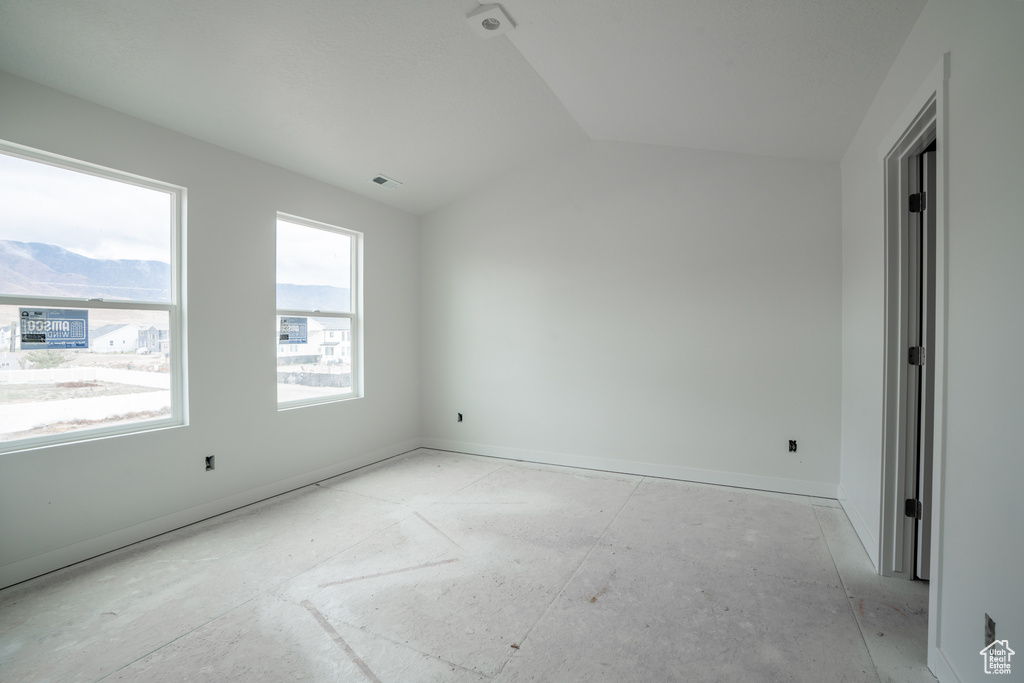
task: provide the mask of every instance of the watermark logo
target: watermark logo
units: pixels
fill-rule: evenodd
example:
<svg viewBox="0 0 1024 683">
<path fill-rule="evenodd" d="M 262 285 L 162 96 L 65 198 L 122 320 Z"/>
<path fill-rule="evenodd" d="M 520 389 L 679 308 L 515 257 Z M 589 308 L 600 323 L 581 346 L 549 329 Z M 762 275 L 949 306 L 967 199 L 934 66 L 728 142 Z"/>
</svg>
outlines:
<svg viewBox="0 0 1024 683">
<path fill-rule="evenodd" d="M 984 659 L 984 670 L 985 674 L 1011 674 L 1011 658 L 1015 653 L 1009 646 L 1007 640 L 996 640 L 979 652 Z"/>
</svg>

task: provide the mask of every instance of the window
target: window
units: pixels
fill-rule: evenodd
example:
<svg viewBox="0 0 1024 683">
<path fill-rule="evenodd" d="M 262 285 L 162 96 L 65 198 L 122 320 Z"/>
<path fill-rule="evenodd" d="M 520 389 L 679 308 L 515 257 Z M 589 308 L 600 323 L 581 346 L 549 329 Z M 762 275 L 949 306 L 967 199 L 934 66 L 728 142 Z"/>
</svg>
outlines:
<svg viewBox="0 0 1024 683">
<path fill-rule="evenodd" d="M 0 142 L 0 377 L 0 451 L 4 451 L 181 424 L 185 422 L 181 336 L 180 241 L 185 189 Z"/>
<path fill-rule="evenodd" d="M 358 295 L 361 234 L 340 228 L 279 213 L 277 224 L 277 391 L 279 407 L 292 407 L 360 396 L 359 355 L 359 324 Z"/>
</svg>

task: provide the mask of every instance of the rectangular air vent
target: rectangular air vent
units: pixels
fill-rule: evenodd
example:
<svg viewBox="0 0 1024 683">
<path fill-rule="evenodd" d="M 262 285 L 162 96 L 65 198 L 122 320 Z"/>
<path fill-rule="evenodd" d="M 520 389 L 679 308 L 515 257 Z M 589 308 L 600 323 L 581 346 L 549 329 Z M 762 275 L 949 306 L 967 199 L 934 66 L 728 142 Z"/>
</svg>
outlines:
<svg viewBox="0 0 1024 683">
<path fill-rule="evenodd" d="M 399 187 L 402 183 L 386 176 L 379 174 L 371 179 L 372 182 L 382 187 L 393 189 Z"/>
</svg>

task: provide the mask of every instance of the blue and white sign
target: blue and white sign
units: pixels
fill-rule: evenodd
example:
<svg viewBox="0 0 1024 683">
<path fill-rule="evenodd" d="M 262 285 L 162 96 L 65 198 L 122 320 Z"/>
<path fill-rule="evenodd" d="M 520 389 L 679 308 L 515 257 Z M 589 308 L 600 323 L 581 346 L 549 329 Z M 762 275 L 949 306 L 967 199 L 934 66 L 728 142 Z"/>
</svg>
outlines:
<svg viewBox="0 0 1024 683">
<path fill-rule="evenodd" d="M 40 349 L 88 349 L 88 311 L 72 309 L 36 309 L 20 308 L 21 350 Z"/>
<path fill-rule="evenodd" d="M 307 317 L 286 317 L 282 316 L 280 320 L 279 344 L 307 344 Z"/>
</svg>

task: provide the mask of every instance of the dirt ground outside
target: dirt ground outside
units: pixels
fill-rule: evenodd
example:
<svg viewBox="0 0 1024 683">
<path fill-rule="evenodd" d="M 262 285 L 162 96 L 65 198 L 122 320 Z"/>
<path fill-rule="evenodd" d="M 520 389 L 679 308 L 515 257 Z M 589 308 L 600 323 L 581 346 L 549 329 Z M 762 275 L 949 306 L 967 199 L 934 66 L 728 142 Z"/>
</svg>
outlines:
<svg viewBox="0 0 1024 683">
<path fill-rule="evenodd" d="M 0 383 L 0 404 L 89 398 L 101 396 L 119 395 L 157 391 L 158 389 L 142 386 L 96 381 L 77 381 L 71 382 L 20 384 L 12 384 Z"/>
<path fill-rule="evenodd" d="M 73 398 L 59 398 L 55 396 L 45 401 L 15 402 L 0 402 L 0 441 L 6 441 L 44 435 L 151 420 L 171 414 L 171 395 L 169 390 L 154 390 L 141 387 L 130 387 L 142 390 L 126 393 L 88 396 Z M 85 387 L 67 387 L 66 390 L 79 390 Z"/>
</svg>

